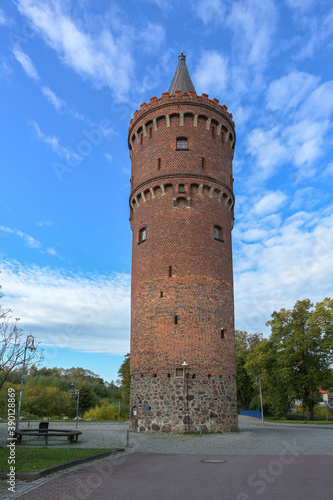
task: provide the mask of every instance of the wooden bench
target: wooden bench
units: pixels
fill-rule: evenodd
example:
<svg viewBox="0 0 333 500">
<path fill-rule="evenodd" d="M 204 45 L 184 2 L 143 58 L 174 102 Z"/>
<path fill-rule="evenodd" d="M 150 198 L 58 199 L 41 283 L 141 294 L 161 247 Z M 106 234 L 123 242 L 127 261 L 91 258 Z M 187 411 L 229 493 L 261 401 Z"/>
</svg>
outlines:
<svg viewBox="0 0 333 500">
<path fill-rule="evenodd" d="M 23 436 L 36 436 L 38 437 L 43 436 L 46 444 L 48 443 L 48 437 L 53 436 L 66 436 L 70 442 L 78 442 L 78 436 L 82 434 L 82 431 L 74 430 L 55 429 L 47 428 L 49 429 L 42 428 L 40 429 L 24 429 L 16 431 L 14 437 L 21 443 Z"/>
</svg>

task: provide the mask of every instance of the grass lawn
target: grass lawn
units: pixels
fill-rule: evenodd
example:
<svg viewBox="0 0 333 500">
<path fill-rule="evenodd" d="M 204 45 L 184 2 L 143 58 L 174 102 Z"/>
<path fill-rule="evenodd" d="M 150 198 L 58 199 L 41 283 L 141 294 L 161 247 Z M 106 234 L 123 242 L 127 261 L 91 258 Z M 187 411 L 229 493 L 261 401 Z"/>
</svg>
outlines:
<svg viewBox="0 0 333 500">
<path fill-rule="evenodd" d="M 333 425 L 333 421 L 325 420 L 317 421 L 319 420 L 307 421 L 297 420 L 277 419 L 272 418 L 268 417 L 264 417 L 264 421 L 268 422 L 279 423 L 304 424 L 305 425 L 309 424 L 324 425 L 329 425 L 327 424 Z"/>
<path fill-rule="evenodd" d="M 17 447 L 15 459 L 16 460 L 15 467 L 15 472 L 33 472 L 73 460 L 93 455 L 104 452 L 110 451 L 113 449 L 82 449 L 74 448 L 70 449 L 58 448 L 21 448 Z M 9 448 L 0 448 L 0 472 L 8 472 L 10 465 L 8 464 Z"/>
</svg>

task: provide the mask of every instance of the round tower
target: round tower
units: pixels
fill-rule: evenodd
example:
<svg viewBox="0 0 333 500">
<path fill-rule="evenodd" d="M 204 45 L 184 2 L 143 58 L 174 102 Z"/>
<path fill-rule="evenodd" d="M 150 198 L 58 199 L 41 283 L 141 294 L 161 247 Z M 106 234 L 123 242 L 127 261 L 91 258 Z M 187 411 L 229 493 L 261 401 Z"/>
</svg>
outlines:
<svg viewBox="0 0 333 500">
<path fill-rule="evenodd" d="M 185 55 L 181 54 L 176 72 L 168 92 L 163 93 L 161 98 L 152 97 L 149 104 L 143 103 L 130 122 L 128 142 L 132 163 L 130 206 L 131 210 L 130 221 L 133 232 L 131 313 L 131 427 L 133 431 L 187 432 L 197 430 L 200 424 L 209 431 L 228 431 L 237 429 L 236 374 L 232 256 L 231 232 L 234 218 L 233 209 L 234 204 L 232 166 L 235 142 L 234 122 L 225 105 L 220 105 L 218 99 L 209 99 L 207 94 L 197 95 L 186 66 Z"/>
</svg>

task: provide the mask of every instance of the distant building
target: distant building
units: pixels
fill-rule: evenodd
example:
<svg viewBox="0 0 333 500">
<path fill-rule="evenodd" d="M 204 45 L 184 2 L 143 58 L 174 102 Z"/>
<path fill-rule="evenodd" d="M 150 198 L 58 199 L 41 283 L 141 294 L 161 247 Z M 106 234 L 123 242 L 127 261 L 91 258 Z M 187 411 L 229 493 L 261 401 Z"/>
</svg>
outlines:
<svg viewBox="0 0 333 500">
<path fill-rule="evenodd" d="M 237 429 L 236 370 L 232 255 L 231 232 L 234 220 L 234 202 L 232 164 L 235 145 L 235 131 L 232 116 L 225 105 L 220 105 L 218 99 L 209 99 L 207 94 L 197 95 L 186 65 L 185 56 L 181 53 L 176 71 L 168 92 L 163 93 L 161 98 L 151 97 L 149 104 L 143 103 L 130 122 L 128 141 L 132 164 L 130 207 L 130 221 L 133 232 L 131 318 L 131 427 L 134 432 L 185 432 L 198 430 L 200 425 L 211 431 L 228 431 Z"/>
<path fill-rule="evenodd" d="M 322 399 L 323 400 L 318 403 L 321 405 L 327 406 L 329 402 L 329 396 L 328 392 L 321 389 L 319 389 L 319 393 L 320 393 Z"/>
</svg>

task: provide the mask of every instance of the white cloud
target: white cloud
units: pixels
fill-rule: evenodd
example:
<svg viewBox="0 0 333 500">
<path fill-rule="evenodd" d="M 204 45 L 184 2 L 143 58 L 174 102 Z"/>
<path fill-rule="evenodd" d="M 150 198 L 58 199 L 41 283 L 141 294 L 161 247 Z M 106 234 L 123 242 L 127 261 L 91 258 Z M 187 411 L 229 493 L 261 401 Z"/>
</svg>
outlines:
<svg viewBox="0 0 333 500">
<path fill-rule="evenodd" d="M 59 255 L 56 251 L 56 250 L 51 247 L 49 248 L 47 248 L 45 252 L 50 255 L 55 256 L 59 256 Z"/>
<path fill-rule="evenodd" d="M 123 34 L 116 37 L 106 28 L 101 28 L 98 34 L 91 35 L 75 22 L 65 10 L 68 5 L 56 0 L 48 2 L 41 0 L 18 0 L 17 5 L 20 13 L 29 19 L 34 29 L 57 54 L 65 64 L 81 76 L 90 80 L 98 87 L 109 87 L 118 98 L 123 98 L 130 89 L 130 79 L 134 63 L 128 49 L 129 41 L 127 30 L 123 30 Z"/>
<path fill-rule="evenodd" d="M 36 249 L 41 247 L 41 243 L 37 240 L 31 236 L 19 230 L 16 230 L 16 234 L 23 239 L 27 246 L 31 247 Z"/>
<path fill-rule="evenodd" d="M 226 59 L 216 51 L 205 51 L 202 55 L 194 74 L 194 79 L 196 83 L 197 92 L 199 93 L 203 92 L 211 94 L 215 92 L 218 94 L 223 93 L 226 87 L 228 76 L 228 64 Z"/>
<path fill-rule="evenodd" d="M 310 9 L 316 5 L 318 4 L 317 0 L 285 0 L 286 3 L 290 8 L 295 9 L 299 9 L 303 11 Z"/>
<path fill-rule="evenodd" d="M 53 224 L 53 222 L 51 221 L 40 221 L 36 222 L 36 226 L 37 225 L 41 227 L 48 226 L 52 226 Z"/>
<path fill-rule="evenodd" d="M 333 245 L 333 205 L 316 212 L 299 212 L 287 219 L 277 228 L 272 236 L 260 243 L 246 244 L 241 239 L 243 232 L 234 234 L 235 299 L 236 309 L 236 327 L 242 329 L 250 331 L 264 331 L 266 322 L 274 310 L 292 307 L 296 301 L 305 298 L 309 298 L 313 301 L 319 301 L 326 297 L 332 295 L 333 269 L 332 249 Z M 249 213 L 248 218 L 242 218 L 241 227 L 254 227 L 258 230 L 266 231 L 266 221 L 259 218 L 254 220 Z"/>
<path fill-rule="evenodd" d="M 241 233 L 236 232 L 237 236 L 243 240 L 244 241 L 248 243 L 254 242 L 266 239 L 268 235 L 268 233 L 266 230 L 257 228 L 251 228 L 253 229 L 248 229 Z"/>
<path fill-rule="evenodd" d="M 271 49 L 278 15 L 275 3 L 271 0 L 267 0 L 263 2 L 260 0 L 243 0 L 231 3 L 231 10 L 226 23 L 229 28 L 233 31 L 233 43 L 236 50 L 237 48 L 238 57 L 242 63 L 260 68 L 266 65 Z"/>
<path fill-rule="evenodd" d="M 255 203 L 253 210 L 254 213 L 260 217 L 268 215 L 274 213 L 280 209 L 284 204 L 287 198 L 287 196 L 283 192 L 279 191 L 270 192 L 264 195 L 259 201 Z"/>
<path fill-rule="evenodd" d="M 42 92 L 47 98 L 55 108 L 58 111 L 66 107 L 66 103 L 61 99 L 49 88 L 45 86 L 42 87 Z"/>
<path fill-rule="evenodd" d="M 283 164 L 292 162 L 297 168 L 297 179 L 310 177 L 314 175 L 318 166 L 316 162 L 325 152 L 326 144 L 325 135 L 331 128 L 331 124 L 328 120 L 321 122 L 305 119 L 297 121 L 293 124 L 285 127 L 280 124 L 268 130 L 260 129 L 255 129 L 248 135 L 247 142 L 247 149 L 251 156 L 255 158 L 254 174 L 252 180 L 256 182 L 260 181 L 262 182 L 273 176 Z"/>
<path fill-rule="evenodd" d="M 111 154 L 107 153 L 105 153 L 104 156 L 107 161 L 111 163 L 113 160 L 113 158 Z"/>
<path fill-rule="evenodd" d="M 222 20 L 226 13 L 226 8 L 224 4 L 223 4 L 221 0 L 200 0 L 193 5 L 194 9 L 197 16 L 206 25 L 212 22 L 218 22 Z"/>
<path fill-rule="evenodd" d="M 285 112 L 297 106 L 308 96 L 310 91 L 316 87 L 319 81 L 319 78 L 310 74 L 298 71 L 292 71 L 291 73 L 271 82 L 268 89 L 266 100 L 268 109 L 275 110 L 280 110 Z"/>
<path fill-rule="evenodd" d="M 290 156 L 297 167 L 303 167 L 310 166 L 325 152 L 325 145 L 324 136 L 330 125 L 328 121 L 324 122 L 316 122 L 305 120 L 285 128 L 282 133 L 282 137 L 288 146 Z M 303 173 L 305 177 L 312 175 L 316 171 L 312 168 L 308 169 L 304 168 Z M 302 171 L 298 173 L 302 175 Z"/>
<path fill-rule="evenodd" d="M 260 167 L 260 171 L 259 175 L 263 181 L 274 174 L 278 166 L 282 164 L 288 157 L 288 151 L 284 142 L 279 136 L 281 131 L 280 131 L 279 127 L 274 127 L 272 130 L 255 129 L 248 135 L 247 142 L 248 152 L 256 158 L 256 167 Z"/>
<path fill-rule="evenodd" d="M 8 24 L 9 22 L 9 21 L 4 12 L 0 9 L 0 25 L 4 26 Z"/>
<path fill-rule="evenodd" d="M 307 187 L 296 190 L 293 194 L 292 198 L 292 202 L 290 205 L 290 210 L 297 210 L 303 208 L 308 208 L 306 209 L 312 208 L 317 205 L 319 201 L 322 201 L 322 193 L 311 186 L 307 186 Z"/>
<path fill-rule="evenodd" d="M 39 80 L 39 76 L 37 71 L 28 55 L 23 52 L 19 47 L 14 47 L 12 50 L 14 55 L 17 60 L 22 66 L 27 75 L 34 80 L 37 81 Z"/>
<path fill-rule="evenodd" d="M 140 30 L 138 34 L 138 38 L 141 43 L 141 45 L 146 52 L 154 52 L 164 43 L 165 37 L 165 32 L 164 28 L 160 24 L 156 24 L 151 22 L 148 22 L 144 29 Z"/>
<path fill-rule="evenodd" d="M 15 231 L 8 227 L 0 225 L 0 231 L 4 233 L 13 234 Z"/>
<path fill-rule="evenodd" d="M 331 80 L 324 83 L 313 90 L 304 103 L 300 109 L 298 114 L 302 117 L 309 117 L 310 114 L 312 120 L 324 120 L 331 117 L 333 110 L 333 81 Z"/>
<path fill-rule="evenodd" d="M 6 59 L 3 57 L 1 57 L 0 66 L 0 78 L 7 80 L 9 79 L 9 75 L 12 73 L 12 69 L 10 67 L 7 63 Z"/>
<path fill-rule="evenodd" d="M 140 0 L 142 1 L 155 4 L 157 6 L 164 11 L 165 11 L 169 10 L 173 8 L 171 1 L 159 0 Z"/>
<path fill-rule="evenodd" d="M 126 274 L 119 274 L 107 276 L 87 276 L 80 274 L 69 274 L 61 270 L 52 270 L 35 266 L 24 266 L 17 263 L 10 263 L 6 261 L 2 263 L 3 306 L 11 308 L 21 318 L 20 325 L 24 330 L 31 331 L 34 336 L 45 345 L 50 345 L 82 351 L 115 354 L 123 354 L 129 351 L 130 299 L 130 276 Z"/>
<path fill-rule="evenodd" d="M 333 177 L 333 162 L 332 162 L 328 164 L 323 173 L 323 176 L 326 177 Z"/>
<path fill-rule="evenodd" d="M 81 157 L 74 151 L 61 145 L 58 138 L 54 136 L 49 136 L 43 133 L 40 128 L 38 124 L 32 120 L 31 125 L 35 132 L 38 139 L 48 145 L 59 157 L 64 159 L 69 162 L 75 161 L 76 162 L 81 160 Z"/>
</svg>

